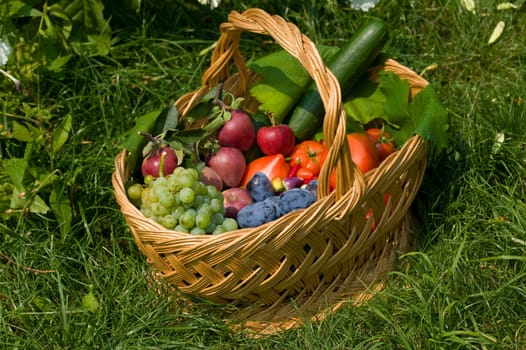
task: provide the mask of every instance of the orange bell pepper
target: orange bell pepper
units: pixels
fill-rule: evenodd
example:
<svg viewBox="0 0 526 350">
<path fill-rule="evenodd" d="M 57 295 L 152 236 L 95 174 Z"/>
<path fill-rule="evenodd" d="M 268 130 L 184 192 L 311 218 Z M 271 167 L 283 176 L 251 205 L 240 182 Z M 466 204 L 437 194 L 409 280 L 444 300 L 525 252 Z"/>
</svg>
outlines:
<svg viewBox="0 0 526 350">
<path fill-rule="evenodd" d="M 285 179 L 289 174 L 290 168 L 285 158 L 282 154 L 276 154 L 269 156 L 264 156 L 256 159 L 250 162 L 247 166 L 241 181 L 241 187 L 245 187 L 252 177 L 256 172 L 263 172 L 270 180 L 272 182 L 278 178 Z"/>
</svg>

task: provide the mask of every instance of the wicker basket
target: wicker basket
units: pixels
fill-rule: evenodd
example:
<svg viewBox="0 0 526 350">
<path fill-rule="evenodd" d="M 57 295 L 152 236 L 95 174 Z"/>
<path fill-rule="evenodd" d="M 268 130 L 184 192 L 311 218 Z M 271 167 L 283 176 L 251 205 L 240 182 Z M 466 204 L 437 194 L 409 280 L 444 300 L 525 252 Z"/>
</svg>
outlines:
<svg viewBox="0 0 526 350">
<path fill-rule="evenodd" d="M 420 186 L 430 145 L 418 136 L 413 137 L 375 169 L 364 176 L 352 163 L 345 133 L 345 114 L 342 108 L 342 96 L 337 80 L 324 64 L 313 43 L 292 24 L 277 16 L 272 16 L 259 9 L 250 9 L 243 13 L 231 12 L 227 22 L 221 25 L 221 35 L 212 56 L 211 65 L 202 76 L 202 88 L 183 96 L 175 103 L 182 117 L 213 87 L 225 80 L 224 88 L 235 95 L 244 97 L 248 108 L 254 108 L 256 102 L 249 96 L 248 87 L 257 78 L 246 66 L 238 46 L 241 32 L 245 31 L 270 36 L 283 48 L 299 60 L 316 83 L 323 101 L 326 113 L 323 127 L 329 152 L 320 174 L 318 200 L 308 208 L 292 212 L 274 221 L 256 228 L 241 229 L 219 235 L 197 236 L 168 230 L 144 216 L 127 198 L 125 184 L 130 176 L 125 150 L 116 157 L 113 183 L 116 199 L 138 246 L 157 275 L 181 293 L 217 302 L 235 304 L 235 311 L 228 317 L 261 334 L 270 333 L 296 325 L 306 317 L 322 318 L 325 310 L 335 310 L 347 300 L 366 300 L 380 285 L 377 278 L 392 268 L 393 256 L 397 250 L 410 247 L 410 218 L 408 210 Z M 387 60 L 380 69 L 391 70 L 410 82 L 412 94 L 418 93 L 428 83 L 417 74 L 392 60 Z M 336 191 L 329 192 L 329 173 L 335 168 L 338 172 Z M 382 202 L 385 193 L 391 194 L 387 206 Z M 366 220 L 366 213 L 372 209 L 373 215 Z M 371 230 L 373 217 L 376 228 Z M 236 71 L 231 71 L 233 61 Z"/>
</svg>

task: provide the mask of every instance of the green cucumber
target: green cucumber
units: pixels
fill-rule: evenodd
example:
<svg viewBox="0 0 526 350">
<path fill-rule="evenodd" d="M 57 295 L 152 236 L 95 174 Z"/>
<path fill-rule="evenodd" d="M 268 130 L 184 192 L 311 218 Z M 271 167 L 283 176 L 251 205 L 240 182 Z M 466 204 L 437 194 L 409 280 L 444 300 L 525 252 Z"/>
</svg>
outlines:
<svg viewBox="0 0 526 350">
<path fill-rule="evenodd" d="M 366 71 L 374 60 L 380 53 L 388 38 L 388 32 L 385 23 L 379 20 L 375 20 L 368 23 L 355 32 L 347 43 L 337 52 L 328 65 L 328 67 L 339 81 L 343 96 L 350 90 L 357 81 Z M 315 83 L 313 82 L 308 89 L 300 99 L 293 110 L 288 124 L 292 129 L 298 140 L 310 139 L 321 126 L 323 122 L 324 110 L 323 104 Z"/>
</svg>

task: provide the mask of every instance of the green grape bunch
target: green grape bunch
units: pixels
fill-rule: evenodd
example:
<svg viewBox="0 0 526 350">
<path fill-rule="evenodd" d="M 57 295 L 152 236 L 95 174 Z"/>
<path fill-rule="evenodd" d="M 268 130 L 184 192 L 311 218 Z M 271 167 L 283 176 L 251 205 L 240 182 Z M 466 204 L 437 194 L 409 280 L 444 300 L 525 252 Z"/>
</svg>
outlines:
<svg viewBox="0 0 526 350">
<path fill-rule="evenodd" d="M 237 229 L 238 225 L 236 220 L 225 216 L 225 211 L 223 194 L 214 186 L 208 185 L 199 180 L 200 174 L 196 168 L 184 168 L 179 166 L 171 174 L 161 177 L 145 176 L 143 184 L 135 183 L 128 188 L 127 193 L 129 198 L 140 210 L 144 216 L 153 220 L 168 229 L 191 234 L 218 234 Z"/>
</svg>

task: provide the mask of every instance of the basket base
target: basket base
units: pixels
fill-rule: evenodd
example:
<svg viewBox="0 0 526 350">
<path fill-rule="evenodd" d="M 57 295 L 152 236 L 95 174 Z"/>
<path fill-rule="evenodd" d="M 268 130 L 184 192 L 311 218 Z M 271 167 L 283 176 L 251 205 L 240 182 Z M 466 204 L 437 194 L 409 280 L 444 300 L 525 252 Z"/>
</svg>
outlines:
<svg viewBox="0 0 526 350">
<path fill-rule="evenodd" d="M 409 211 L 390 241 L 384 247 L 381 254 L 346 276 L 339 276 L 330 282 L 320 284 L 316 290 L 308 295 L 301 294 L 290 300 L 285 296 L 271 305 L 260 305 L 256 304 L 244 305 L 235 302 L 220 306 L 223 320 L 233 331 L 242 332 L 248 337 L 254 338 L 277 333 L 301 326 L 306 321 L 316 322 L 321 321 L 329 314 L 335 312 L 347 303 L 358 307 L 372 298 L 375 294 L 383 289 L 382 278 L 393 269 L 397 255 L 415 250 L 414 235 L 414 221 Z M 200 306 L 200 301 L 190 296 L 185 296 L 175 290 L 178 303 L 185 312 L 190 313 Z M 152 283 L 161 295 L 174 294 L 174 289 L 166 290 L 166 283 L 163 288 L 157 283 Z M 211 302 L 204 302 L 209 307 Z"/>
<path fill-rule="evenodd" d="M 368 262 L 347 276 L 341 276 L 330 283 L 322 284 L 317 288 L 315 292 L 308 295 L 300 295 L 292 300 L 285 300 L 279 301 L 270 306 L 251 305 L 232 312 L 227 321 L 232 329 L 238 331 L 244 331 L 248 337 L 257 337 L 273 334 L 300 326 L 307 320 L 314 322 L 321 321 L 329 314 L 335 312 L 343 306 L 348 303 L 354 306 L 359 306 L 371 299 L 375 294 L 383 289 L 382 278 L 393 269 L 397 255 L 415 250 L 414 231 L 414 224 L 413 219 L 408 212 L 402 224 L 390 243 L 386 244 L 381 254 L 375 259 Z"/>
</svg>

